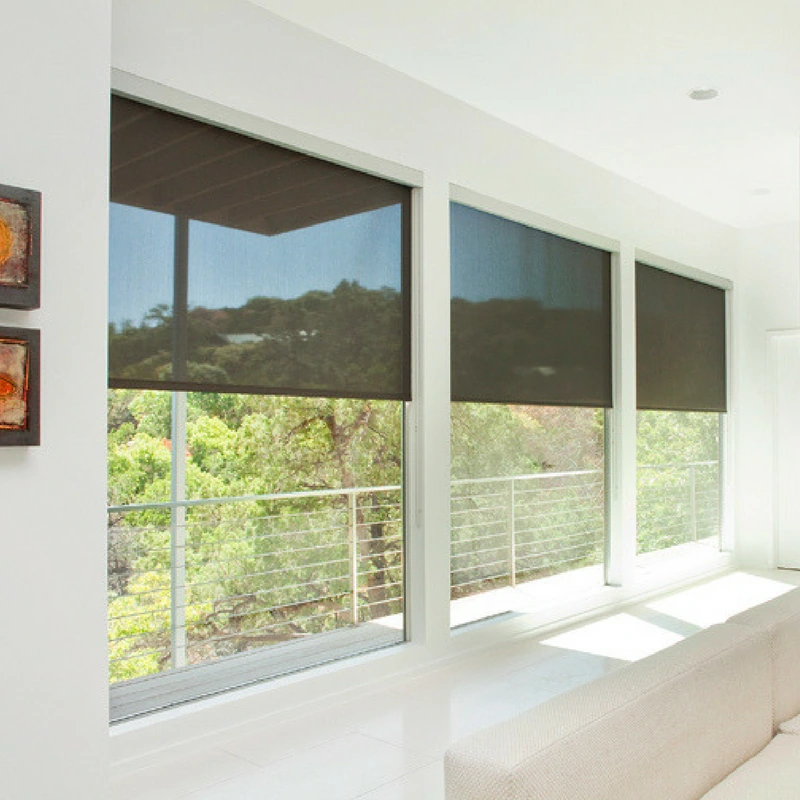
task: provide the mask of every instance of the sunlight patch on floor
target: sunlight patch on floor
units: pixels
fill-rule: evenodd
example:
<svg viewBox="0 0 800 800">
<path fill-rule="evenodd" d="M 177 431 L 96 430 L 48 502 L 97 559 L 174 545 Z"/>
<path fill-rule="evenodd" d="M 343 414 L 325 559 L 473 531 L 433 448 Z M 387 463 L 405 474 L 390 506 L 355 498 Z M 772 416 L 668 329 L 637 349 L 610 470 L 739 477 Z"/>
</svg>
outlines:
<svg viewBox="0 0 800 800">
<path fill-rule="evenodd" d="M 683 636 L 629 614 L 622 613 L 585 625 L 541 641 L 545 645 L 628 661 L 635 661 L 666 648 L 682 640 Z"/>
<path fill-rule="evenodd" d="M 761 577 L 740 572 L 736 572 L 656 600 L 646 604 L 647 608 L 704 628 L 714 624 L 725 622 L 729 617 L 781 595 L 793 589 L 794 585 L 770 578 Z"/>
</svg>

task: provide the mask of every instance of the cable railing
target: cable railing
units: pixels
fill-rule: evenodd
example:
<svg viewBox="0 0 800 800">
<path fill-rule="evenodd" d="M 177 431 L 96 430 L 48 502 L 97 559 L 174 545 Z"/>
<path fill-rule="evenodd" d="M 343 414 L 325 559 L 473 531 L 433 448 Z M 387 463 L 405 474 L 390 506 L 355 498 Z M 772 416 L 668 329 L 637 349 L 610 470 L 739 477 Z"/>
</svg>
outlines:
<svg viewBox="0 0 800 800">
<path fill-rule="evenodd" d="M 403 554 L 402 495 L 400 486 L 371 487 L 133 504 L 109 508 L 109 632 L 112 681 L 139 677 L 331 631 L 355 626 L 403 613 Z"/>
<path fill-rule="evenodd" d="M 383 620 L 401 631 L 404 602 L 402 487 L 379 486 L 133 504 L 109 508 L 109 634 L 112 681 L 136 678 L 344 628 L 355 628 Z M 451 482 L 451 597 L 455 599 L 602 562 L 605 546 L 605 478 L 601 469 L 457 480 Z M 707 538 L 719 529 L 718 462 L 639 466 L 639 551 Z"/>
<path fill-rule="evenodd" d="M 637 477 L 637 549 L 639 553 L 650 552 L 692 542 L 712 540 L 719 537 L 720 530 L 721 492 L 719 460 L 651 465 L 638 465 Z"/>
<path fill-rule="evenodd" d="M 561 572 L 580 566 L 602 562 L 604 547 L 604 476 L 602 470 L 583 470 L 452 481 L 451 495 L 451 597 L 455 599 Z"/>
</svg>

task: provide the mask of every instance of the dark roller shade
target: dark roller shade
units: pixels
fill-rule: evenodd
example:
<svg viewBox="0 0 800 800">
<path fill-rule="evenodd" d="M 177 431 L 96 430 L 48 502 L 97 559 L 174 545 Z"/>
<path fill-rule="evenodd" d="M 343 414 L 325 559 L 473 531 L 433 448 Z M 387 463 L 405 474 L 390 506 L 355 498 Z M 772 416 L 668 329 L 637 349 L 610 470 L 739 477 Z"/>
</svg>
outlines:
<svg viewBox="0 0 800 800">
<path fill-rule="evenodd" d="M 727 408 L 726 373 L 726 307 L 724 290 L 637 262 L 636 267 L 637 341 L 637 405 L 639 409 L 724 412 Z"/>
<path fill-rule="evenodd" d="M 611 407 L 610 253 L 571 241 L 454 202 L 451 206 L 451 392 L 453 401 Z"/>
<path fill-rule="evenodd" d="M 111 98 L 111 192 L 109 373 L 111 387 L 403 399 L 410 397 L 410 189 L 394 183 L 120 97 Z"/>
</svg>

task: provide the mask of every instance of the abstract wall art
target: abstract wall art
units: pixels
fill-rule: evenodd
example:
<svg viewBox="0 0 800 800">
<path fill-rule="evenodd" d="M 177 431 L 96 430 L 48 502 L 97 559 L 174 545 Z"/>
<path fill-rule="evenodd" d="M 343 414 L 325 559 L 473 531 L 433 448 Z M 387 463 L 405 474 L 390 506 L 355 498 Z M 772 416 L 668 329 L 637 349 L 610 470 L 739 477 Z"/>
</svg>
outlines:
<svg viewBox="0 0 800 800">
<path fill-rule="evenodd" d="M 4 327 L 0 327 L 0 446 L 12 446 L 39 445 L 39 407 L 40 403 L 39 390 L 40 356 L 39 348 L 40 334 L 38 330 Z"/>
<path fill-rule="evenodd" d="M 41 195 L 35 191 L 0 185 L 0 307 L 23 309 L 34 309 L 39 307 L 40 299 L 40 229 Z"/>
</svg>

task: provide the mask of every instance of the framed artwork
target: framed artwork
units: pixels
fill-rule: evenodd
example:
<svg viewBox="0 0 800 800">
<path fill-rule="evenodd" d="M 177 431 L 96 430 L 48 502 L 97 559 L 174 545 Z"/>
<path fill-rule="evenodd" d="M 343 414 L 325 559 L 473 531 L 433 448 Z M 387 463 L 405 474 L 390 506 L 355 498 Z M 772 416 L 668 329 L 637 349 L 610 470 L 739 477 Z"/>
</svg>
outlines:
<svg viewBox="0 0 800 800">
<path fill-rule="evenodd" d="M 0 185 L 0 307 L 23 309 L 34 309 L 40 306 L 40 234 L 41 194 L 35 191 Z"/>
<path fill-rule="evenodd" d="M 0 326 L 0 446 L 23 446 L 40 445 L 39 419 L 40 405 L 39 381 L 40 377 L 40 332 L 36 330 Z"/>
</svg>

